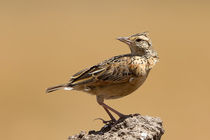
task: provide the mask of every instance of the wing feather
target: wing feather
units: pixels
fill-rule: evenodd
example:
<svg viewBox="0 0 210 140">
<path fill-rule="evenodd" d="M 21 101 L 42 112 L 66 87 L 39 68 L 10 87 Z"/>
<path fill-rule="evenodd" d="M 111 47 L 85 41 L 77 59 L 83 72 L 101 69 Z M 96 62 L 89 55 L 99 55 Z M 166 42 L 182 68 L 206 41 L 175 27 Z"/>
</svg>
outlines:
<svg viewBox="0 0 210 140">
<path fill-rule="evenodd" d="M 132 69 L 130 56 L 126 55 L 124 56 L 120 56 L 114 57 L 99 64 L 89 68 L 81 71 L 72 76 L 72 77 L 69 84 L 72 86 L 79 85 L 85 85 L 83 84 L 92 85 L 98 85 L 111 84 L 127 82 L 132 76 L 134 76 Z"/>
<path fill-rule="evenodd" d="M 99 65 L 96 65 L 88 69 L 85 69 L 79 72 L 72 76 L 71 80 L 70 78 L 70 83 L 72 86 L 80 84 L 86 84 L 90 82 L 93 82 L 97 76 L 95 75 L 100 75 L 102 73 L 107 69 Z"/>
</svg>

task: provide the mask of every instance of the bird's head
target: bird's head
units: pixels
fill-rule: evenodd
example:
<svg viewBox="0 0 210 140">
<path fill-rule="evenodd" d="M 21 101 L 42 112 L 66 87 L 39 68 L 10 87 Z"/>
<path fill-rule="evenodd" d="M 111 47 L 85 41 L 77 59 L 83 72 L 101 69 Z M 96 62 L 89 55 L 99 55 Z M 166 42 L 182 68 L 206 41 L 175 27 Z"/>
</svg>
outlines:
<svg viewBox="0 0 210 140">
<path fill-rule="evenodd" d="M 130 49 L 131 49 L 131 53 L 136 54 L 138 54 L 144 52 L 146 50 L 148 50 L 152 48 L 152 43 L 148 32 L 142 32 L 144 33 L 140 33 L 132 35 L 128 37 L 122 37 L 116 38 L 122 42 L 127 43 L 125 44 L 129 45 Z"/>
</svg>

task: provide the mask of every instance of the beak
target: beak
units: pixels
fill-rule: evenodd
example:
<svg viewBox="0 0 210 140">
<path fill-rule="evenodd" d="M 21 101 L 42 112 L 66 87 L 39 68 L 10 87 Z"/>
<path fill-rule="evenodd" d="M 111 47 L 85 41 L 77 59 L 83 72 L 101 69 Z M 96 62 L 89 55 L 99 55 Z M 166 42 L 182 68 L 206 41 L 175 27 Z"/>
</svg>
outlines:
<svg viewBox="0 0 210 140">
<path fill-rule="evenodd" d="M 130 37 L 118 37 L 117 39 L 120 41 L 125 43 L 129 45 L 131 44 L 131 42 L 129 38 Z"/>
</svg>

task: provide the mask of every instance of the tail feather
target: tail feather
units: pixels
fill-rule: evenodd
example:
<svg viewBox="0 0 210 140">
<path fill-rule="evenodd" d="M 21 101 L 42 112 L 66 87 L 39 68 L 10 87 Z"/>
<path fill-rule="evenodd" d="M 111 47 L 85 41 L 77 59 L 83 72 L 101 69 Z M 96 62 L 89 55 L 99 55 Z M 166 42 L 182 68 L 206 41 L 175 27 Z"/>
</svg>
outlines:
<svg viewBox="0 0 210 140">
<path fill-rule="evenodd" d="M 62 85 L 58 85 L 56 86 L 50 87 L 46 89 L 46 93 L 48 93 L 58 90 L 63 89 L 67 89 L 65 88 L 71 89 L 71 87 L 67 87 L 66 84 L 60 84 Z"/>
</svg>

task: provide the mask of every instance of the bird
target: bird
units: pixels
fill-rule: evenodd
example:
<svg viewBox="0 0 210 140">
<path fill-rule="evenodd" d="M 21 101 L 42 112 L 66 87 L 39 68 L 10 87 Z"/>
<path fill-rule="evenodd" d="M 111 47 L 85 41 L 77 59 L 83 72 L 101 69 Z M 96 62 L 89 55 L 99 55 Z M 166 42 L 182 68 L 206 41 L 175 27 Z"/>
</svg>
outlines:
<svg viewBox="0 0 210 140">
<path fill-rule="evenodd" d="M 50 93 L 61 89 L 66 90 L 71 90 L 82 91 L 96 96 L 97 103 L 102 106 L 109 116 L 112 123 L 117 121 L 111 112 L 115 113 L 120 119 L 125 117 L 128 115 L 123 114 L 104 103 L 104 100 L 111 99 L 117 99 L 128 95 L 132 93 L 137 89 L 144 83 L 147 78 L 150 71 L 156 64 L 159 60 L 158 54 L 153 48 L 151 39 L 148 32 L 143 32 L 139 33 L 126 37 L 118 37 L 117 39 L 122 42 L 128 45 L 130 49 L 130 53 L 121 55 L 115 56 L 102 62 L 80 71 L 73 75 L 67 83 L 47 88 L 45 93 Z M 103 120 L 104 123 L 108 122 Z"/>
</svg>

